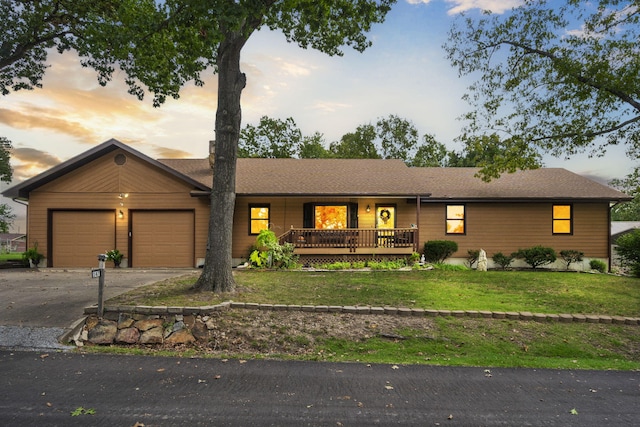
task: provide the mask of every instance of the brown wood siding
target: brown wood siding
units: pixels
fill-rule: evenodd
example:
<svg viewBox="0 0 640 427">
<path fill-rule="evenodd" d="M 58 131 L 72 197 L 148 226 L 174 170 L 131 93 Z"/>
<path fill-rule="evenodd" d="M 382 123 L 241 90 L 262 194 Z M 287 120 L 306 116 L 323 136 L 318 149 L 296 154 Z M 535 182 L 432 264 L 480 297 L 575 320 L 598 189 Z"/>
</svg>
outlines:
<svg viewBox="0 0 640 427">
<path fill-rule="evenodd" d="M 552 222 L 552 203 L 466 203 L 466 235 L 445 234 L 445 215 L 446 203 L 430 203 L 421 205 L 420 238 L 420 249 L 428 240 L 451 240 L 458 243 L 459 249 L 454 257 L 466 257 L 468 250 L 484 249 L 489 257 L 500 251 L 507 255 L 519 249 L 540 245 L 554 248 L 557 252 L 567 249 L 572 249 L 584 252 L 586 257 L 595 258 L 608 258 L 608 205 L 604 203 L 573 203 L 573 235 L 553 235 L 551 230 Z"/>
<path fill-rule="evenodd" d="M 37 242 L 40 251 L 48 258 L 47 248 L 49 248 L 47 218 L 49 210 L 91 210 L 111 209 L 116 215 L 115 247 L 128 259 L 129 237 L 129 210 L 165 210 L 186 209 L 194 211 L 194 235 L 195 258 L 204 258 L 206 248 L 209 212 L 208 198 L 198 198 L 190 197 L 191 187 L 179 179 L 132 156 L 127 156 L 127 162 L 121 166 L 114 164 L 113 157 L 120 151 L 116 151 L 31 192 L 29 200 L 28 219 L 28 244 L 30 248 Z M 123 206 L 120 205 L 119 193 L 128 193 L 128 197 L 122 200 Z M 123 219 L 117 216 L 119 210 L 123 212 Z M 114 248 L 102 248 L 103 251 Z"/>
<path fill-rule="evenodd" d="M 237 197 L 234 217 L 233 234 L 234 241 L 232 254 L 233 258 L 246 258 L 249 254 L 250 248 L 255 243 L 256 235 L 249 235 L 249 213 L 248 208 L 250 204 L 270 204 L 271 209 L 270 218 L 271 228 L 277 236 L 284 234 L 291 228 L 303 228 L 303 207 L 305 203 L 358 203 L 358 228 L 375 228 L 375 204 L 397 205 L 397 227 L 409 227 L 417 222 L 415 210 L 415 204 L 407 203 L 406 199 L 388 198 L 377 199 L 373 198 L 354 199 L 348 198 L 294 198 L 280 197 L 276 198 L 260 197 Z M 370 213 L 365 212 L 367 204 L 371 208 Z"/>
<path fill-rule="evenodd" d="M 50 211 L 51 217 L 52 259 L 48 261 L 50 267 L 98 267 L 98 255 L 103 253 L 107 250 L 114 247 L 116 216 L 114 211 Z"/>
<path fill-rule="evenodd" d="M 139 211 L 131 211 L 131 267 L 193 267 L 195 263 L 194 254 L 194 211 Z"/>
</svg>

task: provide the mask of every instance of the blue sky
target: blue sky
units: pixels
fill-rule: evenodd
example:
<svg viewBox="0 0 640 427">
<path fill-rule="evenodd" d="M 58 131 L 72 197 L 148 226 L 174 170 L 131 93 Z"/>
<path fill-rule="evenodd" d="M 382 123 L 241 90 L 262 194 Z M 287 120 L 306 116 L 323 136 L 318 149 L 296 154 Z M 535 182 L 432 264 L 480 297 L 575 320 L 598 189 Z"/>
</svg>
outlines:
<svg viewBox="0 0 640 427">
<path fill-rule="evenodd" d="M 362 54 L 348 49 L 343 57 L 331 57 L 287 43 L 281 34 L 263 30 L 253 35 L 243 52 L 242 67 L 247 76 L 247 85 L 242 96 L 243 124 L 256 123 L 262 115 L 284 119 L 292 116 L 304 134 L 323 133 L 328 144 L 360 125 L 394 114 L 412 121 L 422 135 L 429 132 L 451 149 L 461 148 L 454 141 L 462 125 L 458 118 L 469 107 L 461 98 L 471 81 L 460 79 L 446 59 L 442 46 L 456 12 L 477 13 L 483 7 L 499 12 L 516 4 L 519 0 L 398 0 L 384 23 L 374 27 L 370 35 L 374 45 Z M 0 104 L 0 134 L 10 139 L 14 146 L 12 162 L 16 181 L 25 179 L 113 137 L 154 158 L 177 157 L 205 157 L 208 151 L 208 141 L 212 139 L 216 106 L 216 79 L 214 75 L 205 75 L 205 88 L 185 87 L 179 100 L 169 100 L 159 109 L 153 108 L 150 99 L 141 102 L 127 93 L 121 74 L 105 88 L 98 86 L 94 71 L 80 68 L 77 57 L 70 53 L 59 55 L 53 51 L 43 89 L 17 92 L 3 97 Z M 624 155 L 624 146 L 609 150 L 605 158 L 591 159 L 583 154 L 566 161 L 545 156 L 545 166 L 561 167 L 605 182 L 615 177 L 623 177 L 630 172 L 634 163 Z M 8 187 L 0 184 L 1 191 Z"/>
</svg>

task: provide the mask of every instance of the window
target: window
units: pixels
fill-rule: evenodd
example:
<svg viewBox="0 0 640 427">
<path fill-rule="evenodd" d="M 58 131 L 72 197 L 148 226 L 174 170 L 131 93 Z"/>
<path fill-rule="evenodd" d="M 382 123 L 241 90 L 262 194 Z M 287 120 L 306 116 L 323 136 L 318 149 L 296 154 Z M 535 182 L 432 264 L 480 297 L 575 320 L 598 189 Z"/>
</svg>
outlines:
<svg viewBox="0 0 640 427">
<path fill-rule="evenodd" d="M 314 209 L 315 223 L 315 229 L 342 229 L 347 228 L 348 221 L 347 220 L 347 205 L 316 205 Z"/>
<path fill-rule="evenodd" d="M 309 202 L 303 204 L 303 228 L 316 229 L 333 229 L 354 228 L 358 228 L 358 203 L 330 204 Z"/>
<path fill-rule="evenodd" d="M 553 205 L 553 221 L 552 229 L 553 234 L 572 234 L 572 205 Z"/>
<path fill-rule="evenodd" d="M 446 205 L 446 234 L 465 234 L 465 205 Z"/>
<path fill-rule="evenodd" d="M 253 235 L 257 235 L 262 230 L 269 229 L 270 217 L 270 205 L 250 205 L 249 208 L 250 219 L 249 222 L 249 234 Z"/>
</svg>

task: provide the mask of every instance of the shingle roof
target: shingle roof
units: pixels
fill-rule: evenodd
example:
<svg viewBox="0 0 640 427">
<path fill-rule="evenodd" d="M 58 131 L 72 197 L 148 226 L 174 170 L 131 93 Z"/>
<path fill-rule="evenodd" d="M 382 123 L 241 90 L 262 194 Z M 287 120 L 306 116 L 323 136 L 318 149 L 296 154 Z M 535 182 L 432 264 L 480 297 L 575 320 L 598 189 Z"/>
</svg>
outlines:
<svg viewBox="0 0 640 427">
<path fill-rule="evenodd" d="M 540 169 L 504 174 L 499 178 L 487 183 L 476 177 L 477 168 L 409 168 L 400 160 L 354 159 L 278 159 L 245 158 L 237 160 L 236 193 L 240 195 L 354 197 L 366 196 L 407 197 L 422 196 L 434 200 L 531 200 L 551 199 L 574 200 L 627 201 L 633 198 L 616 190 L 561 168 Z M 154 160 L 117 141 L 112 139 L 41 174 L 2 192 L 7 197 L 28 197 L 30 191 L 104 154 L 119 148 L 173 174 L 193 186 L 196 191 L 208 191 L 212 184 L 212 173 L 208 159 L 170 159 Z"/>
<path fill-rule="evenodd" d="M 610 187 L 606 186 L 562 168 L 543 168 L 502 174 L 500 178 L 485 182 L 476 176 L 480 168 L 413 168 L 418 180 L 429 182 L 429 189 L 431 193 L 431 199 L 501 199 L 583 199 L 616 201 L 631 200 L 629 196 Z"/>
<path fill-rule="evenodd" d="M 345 159 L 245 159 L 237 159 L 236 193 L 240 195 L 292 195 L 357 196 L 374 195 L 403 196 L 430 195 L 430 200 L 468 200 L 569 199 L 623 201 L 632 199 L 623 193 L 562 168 L 545 168 L 507 173 L 487 183 L 476 177 L 479 168 L 409 168 L 401 160 Z M 207 159 L 167 159 L 159 161 L 211 187 L 212 176 Z"/>
</svg>

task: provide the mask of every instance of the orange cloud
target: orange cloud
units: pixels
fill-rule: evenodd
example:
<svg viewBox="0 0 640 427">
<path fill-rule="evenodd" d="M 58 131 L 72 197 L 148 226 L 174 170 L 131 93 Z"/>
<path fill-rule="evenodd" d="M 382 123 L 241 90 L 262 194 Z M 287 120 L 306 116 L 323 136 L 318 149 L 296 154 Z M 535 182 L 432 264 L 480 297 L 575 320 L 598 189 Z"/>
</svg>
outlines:
<svg viewBox="0 0 640 427">
<path fill-rule="evenodd" d="M 92 141 L 95 136 L 94 132 L 75 121 L 70 121 L 56 116 L 60 114 L 53 109 L 40 108 L 33 106 L 29 106 L 29 113 L 1 108 L 0 109 L 0 123 L 4 124 L 11 127 L 25 130 L 38 128 L 68 134 L 82 140 L 87 140 Z"/>
<path fill-rule="evenodd" d="M 61 159 L 47 152 L 33 148 L 23 147 L 19 147 L 11 149 L 11 161 L 13 172 L 13 182 L 20 182 L 46 170 L 60 163 Z"/>
</svg>

